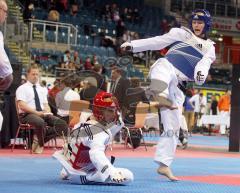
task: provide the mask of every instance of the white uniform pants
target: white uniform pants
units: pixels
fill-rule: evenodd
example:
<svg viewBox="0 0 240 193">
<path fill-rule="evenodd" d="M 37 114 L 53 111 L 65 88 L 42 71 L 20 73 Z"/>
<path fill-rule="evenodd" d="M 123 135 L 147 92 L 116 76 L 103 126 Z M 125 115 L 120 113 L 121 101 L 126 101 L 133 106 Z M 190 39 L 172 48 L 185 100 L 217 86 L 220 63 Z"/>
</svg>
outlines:
<svg viewBox="0 0 240 193">
<path fill-rule="evenodd" d="M 226 128 L 230 126 L 229 125 L 221 124 L 220 127 L 220 134 L 226 134 Z M 229 111 L 220 111 L 220 115 L 224 117 L 226 116 L 227 118 L 229 115 Z"/>
<path fill-rule="evenodd" d="M 178 142 L 179 131 L 182 119 L 182 107 L 184 100 L 184 96 L 181 90 L 177 87 L 178 81 L 174 68 L 166 59 L 162 58 L 155 62 L 155 64 L 151 67 L 150 74 L 150 79 L 161 80 L 168 84 L 167 90 L 164 90 L 162 95 L 167 97 L 172 101 L 174 106 L 179 108 L 175 110 L 171 110 L 164 108 L 161 109 L 161 119 L 163 124 L 164 130 L 158 142 L 154 160 L 160 164 L 164 164 L 170 166 L 174 158 L 175 154 L 176 147 Z"/>
<path fill-rule="evenodd" d="M 181 125 L 180 125 L 183 131 L 188 132 L 188 128 L 185 116 L 183 115 L 181 115 Z"/>
</svg>

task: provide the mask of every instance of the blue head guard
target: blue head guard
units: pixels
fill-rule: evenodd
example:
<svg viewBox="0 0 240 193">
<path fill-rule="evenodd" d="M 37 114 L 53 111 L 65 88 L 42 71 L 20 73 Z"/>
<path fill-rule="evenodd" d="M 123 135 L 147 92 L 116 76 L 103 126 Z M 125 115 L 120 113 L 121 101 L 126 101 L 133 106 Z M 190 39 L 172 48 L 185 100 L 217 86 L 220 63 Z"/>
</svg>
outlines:
<svg viewBox="0 0 240 193">
<path fill-rule="evenodd" d="M 205 25 L 205 26 L 202 33 L 205 34 L 210 30 L 212 23 L 211 16 L 209 12 L 210 11 L 208 11 L 204 9 L 198 9 L 193 11 L 191 16 L 189 25 L 192 32 L 193 32 L 192 23 L 193 20 L 199 20 L 204 21 Z"/>
</svg>

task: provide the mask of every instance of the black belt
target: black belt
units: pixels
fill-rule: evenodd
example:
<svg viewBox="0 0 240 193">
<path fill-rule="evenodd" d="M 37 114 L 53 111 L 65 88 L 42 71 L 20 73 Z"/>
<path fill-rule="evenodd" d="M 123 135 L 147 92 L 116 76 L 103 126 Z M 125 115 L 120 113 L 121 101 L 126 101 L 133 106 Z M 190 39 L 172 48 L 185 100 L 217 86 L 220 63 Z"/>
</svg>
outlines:
<svg viewBox="0 0 240 193">
<path fill-rule="evenodd" d="M 187 90 L 187 82 L 185 81 L 181 81 L 183 82 L 178 82 L 180 83 L 176 86 L 185 94 Z"/>
</svg>

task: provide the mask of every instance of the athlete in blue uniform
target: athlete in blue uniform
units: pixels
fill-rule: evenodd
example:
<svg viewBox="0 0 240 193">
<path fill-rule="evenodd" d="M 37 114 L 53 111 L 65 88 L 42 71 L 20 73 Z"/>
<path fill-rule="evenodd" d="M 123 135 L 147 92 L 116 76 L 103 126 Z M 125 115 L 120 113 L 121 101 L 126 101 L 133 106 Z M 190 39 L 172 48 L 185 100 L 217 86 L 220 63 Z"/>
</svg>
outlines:
<svg viewBox="0 0 240 193">
<path fill-rule="evenodd" d="M 184 28 L 173 28 L 167 33 L 161 36 L 146 39 L 136 40 L 122 44 L 121 47 L 123 51 L 141 52 L 148 50 L 160 50 L 168 46 L 171 46 L 165 57 L 157 60 L 152 66 L 150 70 L 149 76 L 151 80 L 150 90 L 151 90 L 154 96 L 155 100 L 159 101 L 160 105 L 166 98 L 168 103 L 168 107 L 161 108 L 161 117 L 164 128 L 163 136 L 161 136 L 157 146 L 155 157 L 155 161 L 159 164 L 158 173 L 163 175 L 174 181 L 178 180 L 171 172 L 170 166 L 174 158 L 176 148 L 178 139 L 178 133 L 180 128 L 181 116 L 181 110 L 184 100 L 184 95 L 177 85 L 183 81 L 195 81 L 196 84 L 200 85 L 204 83 L 207 77 L 211 65 L 215 59 L 215 53 L 214 42 L 208 39 L 207 38 L 207 33 L 210 29 L 211 25 L 211 16 L 207 10 L 199 9 L 194 11 L 193 11 L 190 22 L 190 29 Z"/>
</svg>

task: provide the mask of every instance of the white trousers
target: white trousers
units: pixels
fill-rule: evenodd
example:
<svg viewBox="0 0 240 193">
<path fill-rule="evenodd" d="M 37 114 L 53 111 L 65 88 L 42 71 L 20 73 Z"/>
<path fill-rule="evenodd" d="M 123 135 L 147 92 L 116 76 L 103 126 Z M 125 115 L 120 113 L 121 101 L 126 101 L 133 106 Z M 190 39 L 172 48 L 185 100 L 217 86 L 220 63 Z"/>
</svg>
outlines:
<svg viewBox="0 0 240 193">
<path fill-rule="evenodd" d="M 226 128 L 229 127 L 229 123 L 228 125 L 222 124 L 220 126 L 220 134 L 226 134 Z M 220 111 L 220 113 L 219 114 L 224 117 L 228 117 L 230 113 L 228 112 L 230 111 Z"/>
<path fill-rule="evenodd" d="M 185 116 L 183 115 L 181 115 L 181 121 L 180 125 L 181 123 L 180 127 L 181 125 L 182 130 L 187 131 L 188 131 L 188 128 Z"/>
<path fill-rule="evenodd" d="M 127 179 L 123 181 L 118 183 L 113 181 L 109 178 L 108 178 L 104 181 L 102 181 L 101 172 L 102 171 L 92 172 L 85 175 L 75 174 L 76 173 L 70 174 L 69 180 L 73 183 L 76 184 L 115 184 L 126 185 L 132 182 L 133 180 L 133 173 L 129 170 L 125 168 L 116 168 L 116 170 L 122 174 L 122 175 Z"/>
<path fill-rule="evenodd" d="M 71 183 L 78 184 L 117 184 L 126 185 L 132 182 L 134 179 L 133 173 L 129 170 L 124 168 L 114 168 L 118 171 L 127 179 L 122 182 L 118 183 L 111 180 L 110 177 L 105 180 L 102 179 L 105 179 L 101 176 L 103 175 L 101 171 L 96 171 L 87 173 L 73 168 L 72 167 L 66 159 L 62 152 L 63 151 L 58 151 L 54 153 L 53 156 L 55 158 L 60 162 L 64 169 Z"/>
<path fill-rule="evenodd" d="M 171 63 L 167 62 L 169 61 L 164 58 L 157 60 L 153 65 L 150 70 L 150 79 L 153 80 L 153 79 L 157 80 L 164 81 L 168 86 L 161 95 L 165 96 L 172 101 L 174 106 L 178 107 L 178 109 L 172 110 L 165 108 L 161 108 L 161 119 L 163 124 L 164 130 L 158 142 L 154 160 L 158 163 L 170 166 L 174 158 L 177 145 L 178 141 L 179 130 L 181 125 L 182 119 L 182 107 L 184 100 L 184 95 L 181 90 L 177 87 L 178 83 L 178 80 L 176 75 L 175 70 Z"/>
</svg>

